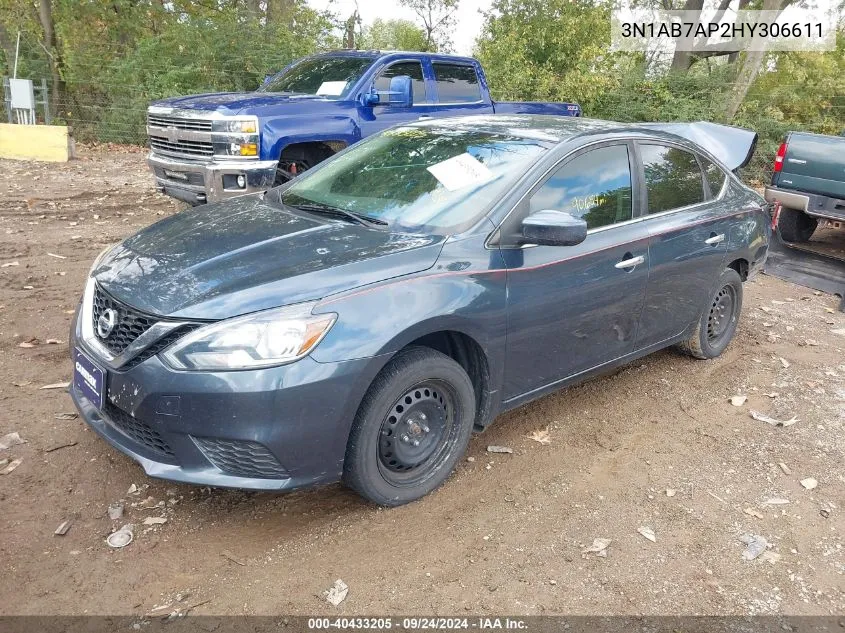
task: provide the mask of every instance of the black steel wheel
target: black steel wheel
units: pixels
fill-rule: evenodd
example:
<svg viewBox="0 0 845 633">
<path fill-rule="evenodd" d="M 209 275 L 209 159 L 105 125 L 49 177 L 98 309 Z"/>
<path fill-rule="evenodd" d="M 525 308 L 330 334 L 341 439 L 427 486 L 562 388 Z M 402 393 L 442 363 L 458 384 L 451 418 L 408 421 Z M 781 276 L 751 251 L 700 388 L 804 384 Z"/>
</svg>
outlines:
<svg viewBox="0 0 845 633">
<path fill-rule="evenodd" d="M 368 499 L 381 505 L 394 506 L 415 500 L 434 490 L 446 480 L 464 451 L 473 427 L 475 412 L 475 395 L 471 380 L 462 367 L 450 357 L 429 348 L 411 347 L 400 352 L 378 375 L 365 396 L 350 434 L 344 468 L 343 481 Z"/>
<path fill-rule="evenodd" d="M 698 321 L 693 328 L 689 339 L 679 344 L 680 349 L 693 357 L 701 359 L 710 359 L 719 356 L 727 347 L 735 335 L 742 306 L 743 291 L 742 280 L 738 272 L 730 267 L 721 273 L 716 290 Z"/>
</svg>

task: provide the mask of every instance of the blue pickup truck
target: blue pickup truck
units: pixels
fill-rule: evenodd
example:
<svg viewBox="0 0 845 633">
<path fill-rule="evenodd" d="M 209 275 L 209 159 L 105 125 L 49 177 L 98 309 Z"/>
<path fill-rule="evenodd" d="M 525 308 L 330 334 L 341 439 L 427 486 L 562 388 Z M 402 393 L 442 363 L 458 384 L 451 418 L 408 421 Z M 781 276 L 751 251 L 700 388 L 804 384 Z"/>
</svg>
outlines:
<svg viewBox="0 0 845 633">
<path fill-rule="evenodd" d="M 147 129 L 151 152 L 148 160 L 160 192 L 196 205 L 263 190 L 282 183 L 363 138 L 396 124 L 433 118 L 489 114 L 542 114 L 581 116 L 580 105 L 567 103 L 495 102 L 491 99 L 483 69 L 476 59 L 441 54 L 343 50 L 301 58 L 267 80 L 257 91 L 250 93 L 215 93 L 177 97 L 155 102 L 148 108 Z"/>
</svg>

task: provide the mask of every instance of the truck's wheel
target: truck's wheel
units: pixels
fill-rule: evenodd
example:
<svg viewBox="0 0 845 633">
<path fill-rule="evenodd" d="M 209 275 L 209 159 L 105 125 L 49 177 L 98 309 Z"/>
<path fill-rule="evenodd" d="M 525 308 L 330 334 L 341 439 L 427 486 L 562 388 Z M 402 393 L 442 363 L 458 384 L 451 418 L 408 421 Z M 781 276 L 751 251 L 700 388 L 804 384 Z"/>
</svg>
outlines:
<svg viewBox="0 0 845 633">
<path fill-rule="evenodd" d="M 798 243 L 808 241 L 817 227 L 818 220 L 799 210 L 782 207 L 778 219 L 778 228 L 782 237 L 785 241 Z"/>
<path fill-rule="evenodd" d="M 357 414 L 348 442 L 344 467 L 343 482 L 368 499 L 383 506 L 396 506 L 416 500 L 437 488 L 445 481 L 464 452 L 472 430 L 475 414 L 475 398 L 472 382 L 462 367 L 451 358 L 433 349 L 422 347 L 409 347 L 401 352 L 382 369 L 368 391 Z"/>
<path fill-rule="evenodd" d="M 309 169 L 332 155 L 332 151 L 329 147 L 321 145 L 309 145 L 307 146 L 294 146 L 284 150 L 277 166 L 274 186 L 278 186 L 291 180 L 301 173 Z"/>
<path fill-rule="evenodd" d="M 726 268 L 721 274 L 717 289 L 700 317 L 690 338 L 678 345 L 679 349 L 689 355 L 699 359 L 710 359 L 718 357 L 728 346 L 736 331 L 743 301 L 743 289 L 741 276 L 733 268 Z"/>
</svg>

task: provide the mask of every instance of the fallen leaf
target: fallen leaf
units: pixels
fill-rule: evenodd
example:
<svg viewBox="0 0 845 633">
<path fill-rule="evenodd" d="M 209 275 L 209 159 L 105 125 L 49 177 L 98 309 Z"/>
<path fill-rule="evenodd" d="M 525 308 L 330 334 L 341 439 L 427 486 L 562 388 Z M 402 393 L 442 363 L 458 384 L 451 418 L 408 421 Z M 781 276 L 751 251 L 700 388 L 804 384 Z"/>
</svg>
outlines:
<svg viewBox="0 0 845 633">
<path fill-rule="evenodd" d="M 13 471 L 22 463 L 22 459 L 19 458 L 12 461 L 2 470 L 0 470 L 0 475 L 8 475 Z"/>
<path fill-rule="evenodd" d="M 782 421 L 783 420 L 778 420 L 767 415 L 754 410 L 749 410 L 749 413 L 752 418 L 756 420 L 765 422 L 774 426 L 787 427 L 793 425 L 800 420 L 794 416 L 788 420 Z"/>
<path fill-rule="evenodd" d="M 747 400 L 747 396 L 743 395 L 734 395 L 729 400 L 732 405 L 736 407 L 742 406 Z"/>
<path fill-rule="evenodd" d="M 62 344 L 62 341 L 58 339 L 54 339 L 50 338 L 52 339 L 46 339 L 45 343 L 49 345 L 54 344 Z"/>
<path fill-rule="evenodd" d="M 347 597 L 349 589 L 348 585 L 340 579 L 337 579 L 332 587 L 328 590 L 324 592 L 327 601 L 334 606 L 339 606 Z"/>
<path fill-rule="evenodd" d="M 656 542 L 656 536 L 654 531 L 652 528 L 643 526 L 638 528 L 637 532 L 647 539 L 652 542 Z"/>
<path fill-rule="evenodd" d="M 755 510 L 751 508 L 746 508 L 742 511 L 748 515 L 759 519 L 763 519 L 764 518 L 762 514 Z"/>
<path fill-rule="evenodd" d="M 785 505 L 790 503 L 789 499 L 779 498 L 770 498 L 762 502 L 765 505 Z"/>
<path fill-rule="evenodd" d="M 783 473 L 787 475 L 791 475 L 791 470 L 785 463 L 781 462 L 778 464 Z"/>
<path fill-rule="evenodd" d="M 42 386 L 38 390 L 57 389 L 61 389 L 66 388 L 71 384 L 68 382 L 61 382 L 59 383 L 54 383 Z"/>
<path fill-rule="evenodd" d="M 505 453 L 509 454 L 513 453 L 513 449 L 503 446 L 499 446 L 491 445 L 487 447 L 487 452 L 494 453 Z"/>
<path fill-rule="evenodd" d="M 0 268 L 14 267 L 19 266 L 19 262 L 17 261 L 11 261 L 13 262 L 8 262 L 1 265 L 0 264 Z"/>
<path fill-rule="evenodd" d="M 600 554 L 605 553 L 605 551 L 611 543 L 613 541 L 611 539 L 603 538 L 595 538 L 592 544 L 582 551 L 585 553 L 593 553 Z"/>
<path fill-rule="evenodd" d="M 0 450 L 4 450 L 9 448 L 13 446 L 25 443 L 25 442 L 20 436 L 18 432 L 12 432 L 0 437 Z"/>
<path fill-rule="evenodd" d="M 746 544 L 746 548 L 742 555 L 743 559 L 748 561 L 753 560 L 760 556 L 766 549 L 768 544 L 765 538 L 759 535 L 746 534 L 739 538 L 744 543 Z"/>
<path fill-rule="evenodd" d="M 818 481 L 814 478 L 810 477 L 811 478 L 806 478 L 800 481 L 801 485 L 807 490 L 811 490 L 815 489 L 818 485 Z"/>
<path fill-rule="evenodd" d="M 144 519 L 143 524 L 148 526 L 157 525 L 165 524 L 168 520 L 164 517 L 148 517 Z"/>
<path fill-rule="evenodd" d="M 37 338 L 34 337 L 18 344 L 18 347 L 23 348 L 32 348 L 38 345 L 39 342 Z"/>
<path fill-rule="evenodd" d="M 665 491 L 666 496 L 669 497 L 673 497 L 676 495 L 676 491 L 675 489 L 667 488 Z"/>
<path fill-rule="evenodd" d="M 764 396 L 768 397 L 773 399 L 779 397 L 780 394 L 777 392 L 772 392 L 768 393 L 763 393 Z"/>
<path fill-rule="evenodd" d="M 791 365 L 790 362 L 785 359 L 781 357 L 779 359 L 784 369 L 788 369 L 790 366 Z"/>
<path fill-rule="evenodd" d="M 551 444 L 550 434 L 548 429 L 539 429 L 534 431 L 527 436 L 530 439 L 543 445 L 547 445 Z"/>
<path fill-rule="evenodd" d="M 78 413 L 74 412 L 70 412 L 64 413 L 60 413 L 54 414 L 54 419 L 59 420 L 72 420 L 78 418 Z"/>
</svg>

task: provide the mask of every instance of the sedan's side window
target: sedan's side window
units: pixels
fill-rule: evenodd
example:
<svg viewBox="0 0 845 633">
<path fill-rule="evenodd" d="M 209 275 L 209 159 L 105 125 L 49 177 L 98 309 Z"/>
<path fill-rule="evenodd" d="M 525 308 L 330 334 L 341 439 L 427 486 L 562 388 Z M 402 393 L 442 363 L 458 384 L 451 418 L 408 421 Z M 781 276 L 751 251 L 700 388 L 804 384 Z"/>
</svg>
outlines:
<svg viewBox="0 0 845 633">
<path fill-rule="evenodd" d="M 703 157 L 698 158 L 704 170 L 706 180 L 713 198 L 717 198 L 724 185 L 727 176 L 723 170 L 714 163 Z"/>
<path fill-rule="evenodd" d="M 413 104 L 426 103 L 426 93 L 422 67 L 421 63 L 408 61 L 393 64 L 382 70 L 375 81 L 375 89 L 380 92 L 388 91 L 390 86 L 390 80 L 394 77 L 405 75 L 409 76 L 412 80 L 413 92 Z"/>
<path fill-rule="evenodd" d="M 561 167 L 530 197 L 529 214 L 542 210 L 551 209 L 567 212 L 586 221 L 589 229 L 596 228 L 632 219 L 632 183 L 627 145 L 612 145 L 589 151 L 574 158 Z"/>
<path fill-rule="evenodd" d="M 640 147 L 648 199 L 648 214 L 658 213 L 699 203 L 704 201 L 704 194 L 702 173 L 695 155 L 687 151 L 672 147 L 660 145 L 642 144 Z"/>
</svg>

